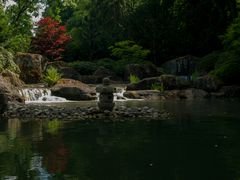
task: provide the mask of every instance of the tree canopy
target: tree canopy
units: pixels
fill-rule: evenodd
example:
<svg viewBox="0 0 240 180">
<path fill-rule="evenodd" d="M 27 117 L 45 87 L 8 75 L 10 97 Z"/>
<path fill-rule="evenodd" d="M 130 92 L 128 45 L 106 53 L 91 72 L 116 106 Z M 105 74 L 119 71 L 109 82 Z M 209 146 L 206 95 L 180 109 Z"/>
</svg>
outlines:
<svg viewBox="0 0 240 180">
<path fill-rule="evenodd" d="M 236 19 L 239 12 L 238 1 L 234 0 L 158 0 L 64 0 L 66 1 L 58 0 L 54 1 L 46 0 L 14 0 L 14 4 L 6 6 L 6 1 L 2 0 L 0 8 L 0 41 L 1 45 L 13 51 L 28 51 L 32 37 L 36 34 L 33 31 L 34 24 L 33 17 L 38 15 L 41 9 L 44 9 L 43 18 L 50 17 L 67 27 L 67 32 L 72 38 L 66 48 L 64 55 L 65 61 L 91 61 L 112 56 L 109 47 L 119 42 L 129 40 L 150 51 L 148 59 L 159 66 L 165 61 L 180 56 L 191 54 L 200 57 L 212 52 L 223 48 L 221 36 L 230 31 L 234 28 L 232 23 L 239 24 Z M 224 40 L 224 44 L 228 43 Z"/>
</svg>

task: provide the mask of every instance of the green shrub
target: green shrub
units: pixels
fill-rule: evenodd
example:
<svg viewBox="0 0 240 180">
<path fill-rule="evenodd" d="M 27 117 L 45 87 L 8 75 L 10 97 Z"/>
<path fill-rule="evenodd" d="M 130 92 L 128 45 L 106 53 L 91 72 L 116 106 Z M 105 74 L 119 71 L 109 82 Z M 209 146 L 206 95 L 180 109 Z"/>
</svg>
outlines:
<svg viewBox="0 0 240 180">
<path fill-rule="evenodd" d="M 113 59 L 108 58 L 105 58 L 97 60 L 97 65 L 99 66 L 106 67 L 104 68 L 108 69 L 112 70 L 114 66 L 115 61 L 111 60 Z"/>
<path fill-rule="evenodd" d="M 129 78 L 131 84 L 137 83 L 141 80 L 135 75 L 132 75 L 132 73 Z"/>
<path fill-rule="evenodd" d="M 152 64 L 151 62 L 147 61 L 137 61 L 131 60 L 133 61 L 126 60 L 122 59 L 124 60 L 119 60 L 114 62 L 112 70 L 118 75 L 121 76 L 123 76 L 125 71 L 126 66 L 130 64 L 138 64 L 143 65 Z"/>
<path fill-rule="evenodd" d="M 27 52 L 29 50 L 31 41 L 31 36 L 25 35 L 17 35 L 15 36 L 14 36 L 8 39 L 4 44 L 5 44 L 4 47 L 10 51 L 13 52 Z"/>
<path fill-rule="evenodd" d="M 151 87 L 152 90 L 157 90 L 161 92 L 164 92 L 164 87 L 163 83 L 158 83 L 156 82 L 152 84 Z"/>
<path fill-rule="evenodd" d="M 46 72 L 46 73 L 43 78 L 43 81 L 49 85 L 47 86 L 51 86 L 55 85 L 61 78 L 62 76 L 63 75 L 59 73 L 56 68 L 52 67 L 51 67 L 47 69 Z"/>
<path fill-rule="evenodd" d="M 144 50 L 142 46 L 136 44 L 134 41 L 126 40 L 127 41 L 123 41 L 115 43 L 114 46 L 110 46 L 109 49 L 111 51 L 111 55 L 119 60 L 139 61 L 144 60 L 150 53 L 150 51 L 145 49 Z"/>
<path fill-rule="evenodd" d="M 197 80 L 197 79 L 200 75 L 198 71 L 195 71 L 191 76 L 191 80 L 193 81 Z"/>
<path fill-rule="evenodd" d="M 207 55 L 200 59 L 200 61 L 197 67 L 198 71 L 203 72 L 209 72 L 214 69 L 216 63 L 219 59 L 221 53 L 217 52 L 213 52 L 213 53 Z"/>
<path fill-rule="evenodd" d="M 7 69 L 8 70 L 12 71 L 12 72 L 20 74 L 18 73 L 20 73 L 20 69 L 19 68 L 15 63 L 13 59 L 14 59 L 14 58 L 13 54 L 8 51 L 2 47 L 0 47 L 0 72 L 2 72 L 2 71 Z"/>
<path fill-rule="evenodd" d="M 92 62 L 86 61 L 77 61 L 69 63 L 69 66 L 73 68 L 78 71 L 81 75 L 91 75 L 96 71 L 98 66 L 97 65 L 97 64 Z"/>
<path fill-rule="evenodd" d="M 215 70 L 211 71 L 210 74 L 216 77 L 221 80 L 224 84 L 229 85 L 236 84 L 240 84 L 240 78 L 239 80 L 240 70 L 240 61 L 236 59 L 236 60 L 227 61 L 221 64 L 218 64 Z"/>
</svg>

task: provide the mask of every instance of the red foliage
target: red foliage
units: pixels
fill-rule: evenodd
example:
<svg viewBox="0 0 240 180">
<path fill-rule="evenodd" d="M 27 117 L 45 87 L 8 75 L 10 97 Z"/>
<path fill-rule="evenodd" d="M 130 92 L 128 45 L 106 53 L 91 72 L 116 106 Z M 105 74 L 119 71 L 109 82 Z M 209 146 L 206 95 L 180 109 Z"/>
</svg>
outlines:
<svg viewBox="0 0 240 180">
<path fill-rule="evenodd" d="M 60 22 L 59 22 L 55 20 L 50 17 L 48 17 L 41 19 L 37 24 L 36 35 L 32 40 L 32 46 L 35 51 L 53 60 L 58 60 L 62 59 L 62 54 L 65 50 L 66 44 L 71 40 L 70 36 L 66 34 L 66 30 L 67 31 L 65 26 L 60 25 Z"/>
</svg>

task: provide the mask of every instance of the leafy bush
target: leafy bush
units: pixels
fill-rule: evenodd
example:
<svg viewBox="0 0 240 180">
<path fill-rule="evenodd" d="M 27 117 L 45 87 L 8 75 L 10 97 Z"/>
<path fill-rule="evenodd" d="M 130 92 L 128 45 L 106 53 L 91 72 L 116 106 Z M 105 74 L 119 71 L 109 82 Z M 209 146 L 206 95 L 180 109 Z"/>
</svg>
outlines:
<svg viewBox="0 0 240 180">
<path fill-rule="evenodd" d="M 214 52 L 212 53 L 207 55 L 200 59 L 200 61 L 197 67 L 198 71 L 203 72 L 208 72 L 214 69 L 215 67 L 215 65 L 219 58 L 221 53 L 219 52 Z"/>
<path fill-rule="evenodd" d="M 132 61 L 126 60 L 122 59 L 124 60 L 119 60 L 114 62 L 113 67 L 114 68 L 112 68 L 115 73 L 120 76 L 123 76 L 124 74 L 125 69 L 127 65 L 132 64 L 138 64 L 143 65 L 152 64 L 151 62 L 147 61 Z"/>
<path fill-rule="evenodd" d="M 197 79 L 200 75 L 198 71 L 195 71 L 191 76 L 191 80 L 193 81 L 197 80 Z"/>
<path fill-rule="evenodd" d="M 113 69 L 115 61 L 111 60 L 113 59 L 107 58 L 102 58 L 104 59 L 100 59 L 97 61 L 97 65 L 100 66 L 107 68 L 105 69 L 111 69 L 109 70 Z"/>
<path fill-rule="evenodd" d="M 2 72 L 2 71 L 7 69 L 11 71 L 16 73 L 20 73 L 20 69 L 19 68 L 15 63 L 13 59 L 14 59 L 14 58 L 13 54 L 8 51 L 2 47 L 0 47 L 0 72 Z"/>
<path fill-rule="evenodd" d="M 69 66 L 73 68 L 78 71 L 81 75 L 91 75 L 96 71 L 98 66 L 97 65 L 97 64 L 92 62 L 86 61 L 77 61 L 69 63 Z"/>
<path fill-rule="evenodd" d="M 226 34 L 223 36 L 222 37 L 224 47 L 226 51 L 233 51 L 237 54 L 240 55 L 239 53 L 240 39 L 239 40 L 240 34 L 240 14 L 228 28 Z"/>
<path fill-rule="evenodd" d="M 25 52 L 29 50 L 31 41 L 31 37 L 27 35 L 18 35 L 14 36 L 10 38 L 4 43 L 4 47 L 10 51 L 13 52 Z"/>
<path fill-rule="evenodd" d="M 151 87 L 152 90 L 157 90 L 161 92 L 164 92 L 164 87 L 163 83 L 158 83 L 156 82 L 152 84 Z"/>
<path fill-rule="evenodd" d="M 142 48 L 144 47 L 138 45 L 133 41 L 125 40 L 127 41 L 123 41 L 115 43 L 114 46 L 110 46 L 109 49 L 110 51 L 111 49 L 111 55 L 119 60 L 139 61 L 141 61 L 145 59 L 150 53 L 150 51 Z"/>
<path fill-rule="evenodd" d="M 137 83 L 141 80 L 135 75 L 132 75 L 132 73 L 129 78 L 131 84 Z"/>
<path fill-rule="evenodd" d="M 236 84 L 240 84 L 240 78 L 239 80 L 240 70 L 240 63 L 239 59 L 231 59 L 233 60 L 229 60 L 217 65 L 215 69 L 216 70 L 211 71 L 211 73 L 210 74 L 216 77 L 221 80 L 224 84 L 229 85 Z"/>
<path fill-rule="evenodd" d="M 46 72 L 46 73 L 43 78 L 43 81 L 49 85 L 47 86 L 51 86 L 55 85 L 61 78 L 62 76 L 63 75 L 59 73 L 56 68 L 52 67 L 51 67 L 47 69 Z"/>
</svg>

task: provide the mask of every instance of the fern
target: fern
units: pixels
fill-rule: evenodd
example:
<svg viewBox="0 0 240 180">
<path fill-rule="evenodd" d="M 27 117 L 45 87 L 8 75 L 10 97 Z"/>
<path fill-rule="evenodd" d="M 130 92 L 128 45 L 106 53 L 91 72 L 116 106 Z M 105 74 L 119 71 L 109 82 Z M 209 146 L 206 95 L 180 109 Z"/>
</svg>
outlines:
<svg viewBox="0 0 240 180">
<path fill-rule="evenodd" d="M 56 68 L 52 67 L 51 67 L 47 69 L 46 73 L 43 78 L 43 81 L 49 85 L 47 86 L 51 86 L 55 85 L 61 78 L 62 76 L 63 75 L 59 73 Z"/>
<path fill-rule="evenodd" d="M 132 75 L 132 73 L 129 78 L 131 84 L 137 83 L 141 80 L 135 75 Z"/>
</svg>

